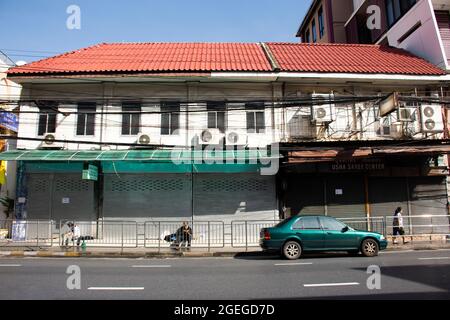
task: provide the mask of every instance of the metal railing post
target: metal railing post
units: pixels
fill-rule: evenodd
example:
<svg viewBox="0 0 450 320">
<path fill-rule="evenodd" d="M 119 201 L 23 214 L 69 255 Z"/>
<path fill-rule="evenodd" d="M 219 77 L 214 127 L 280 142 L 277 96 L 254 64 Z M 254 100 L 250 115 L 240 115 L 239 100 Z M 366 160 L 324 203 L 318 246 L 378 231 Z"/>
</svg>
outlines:
<svg viewBox="0 0 450 320">
<path fill-rule="evenodd" d="M 210 221 L 208 221 L 208 252 L 210 251 L 211 233 L 210 225 Z"/>
<path fill-rule="evenodd" d="M 136 240 L 136 248 L 140 247 L 139 246 L 139 234 L 138 236 L 139 230 L 138 231 L 139 226 L 137 221 L 136 224 L 136 234 L 135 232 Z M 145 235 L 144 236 L 145 238 Z"/>
<path fill-rule="evenodd" d="M 247 223 L 249 222 L 245 221 L 245 247 L 247 252 L 248 250 L 248 238 Z"/>
<path fill-rule="evenodd" d="M 37 247 L 39 250 L 39 220 L 37 220 Z"/>
<path fill-rule="evenodd" d="M 124 225 L 122 221 L 121 226 L 121 254 L 123 254 L 124 238 L 124 228 L 123 230 Z"/>
<path fill-rule="evenodd" d="M 160 252 L 161 248 L 161 221 L 159 221 L 158 224 L 158 253 Z"/>
<path fill-rule="evenodd" d="M 226 247 L 225 246 L 225 224 L 222 220 L 222 248 Z"/>
</svg>

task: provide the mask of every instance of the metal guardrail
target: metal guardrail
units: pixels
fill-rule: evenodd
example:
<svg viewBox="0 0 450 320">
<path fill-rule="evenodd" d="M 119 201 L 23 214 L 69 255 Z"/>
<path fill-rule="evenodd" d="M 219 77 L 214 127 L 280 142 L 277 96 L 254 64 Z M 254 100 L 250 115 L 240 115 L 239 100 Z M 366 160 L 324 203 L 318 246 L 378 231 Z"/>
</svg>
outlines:
<svg viewBox="0 0 450 320">
<path fill-rule="evenodd" d="M 223 221 L 195 221 L 188 224 L 192 228 L 191 247 L 194 248 L 219 248 L 223 248 L 225 245 L 225 225 Z M 149 248 L 158 248 L 159 251 L 162 248 L 169 248 L 171 244 L 163 239 L 167 236 L 176 233 L 182 224 L 182 221 L 178 222 L 179 221 L 149 221 L 144 223 L 144 247 Z"/>
<path fill-rule="evenodd" d="M 51 220 L 0 220 L 0 246 L 30 247 L 50 247 L 59 240 L 57 237 L 55 239 L 53 231 L 56 225 L 56 222 Z"/>
<path fill-rule="evenodd" d="M 123 248 L 138 248 L 138 223 L 134 221 L 107 221 L 103 220 L 93 221 L 83 221 L 61 220 L 59 226 L 59 244 L 64 247 L 66 243 L 71 247 L 80 246 L 84 241 L 88 247 L 100 247 Z M 66 223 L 71 222 L 79 229 L 80 237 L 74 237 L 72 234 L 70 229 Z"/>
<path fill-rule="evenodd" d="M 245 248 L 259 246 L 259 240 L 260 232 L 262 228 L 272 227 L 277 224 L 281 220 L 244 220 L 240 221 L 231 221 L 231 246 L 234 247 L 245 247 Z"/>
<path fill-rule="evenodd" d="M 170 243 L 165 241 L 164 237 L 174 233 L 182 225 L 182 221 L 147 221 L 139 223 L 135 221 L 110 221 L 106 220 L 90 221 L 85 221 L 62 220 L 58 223 L 51 220 L 0 220 L 0 247 L 48 247 L 65 245 L 65 239 L 68 242 L 68 246 L 74 249 L 84 243 L 89 247 L 120 248 L 121 250 L 138 247 L 163 249 L 170 247 Z M 274 226 L 280 220 L 236 220 L 226 224 L 222 221 L 191 221 L 190 226 L 194 232 L 191 241 L 191 248 L 221 248 L 228 246 L 239 248 L 259 247 L 260 229 Z M 450 233 L 450 215 L 419 215 L 413 216 L 403 215 L 404 235 L 413 238 L 440 236 L 448 237 Z M 393 216 L 384 216 L 382 217 L 374 217 L 340 218 L 339 220 L 356 229 L 378 232 L 391 237 L 393 233 Z M 73 222 L 79 227 L 80 239 L 70 237 L 67 221 Z"/>
<path fill-rule="evenodd" d="M 406 215 L 402 215 L 403 221 L 403 228 L 406 236 L 429 235 L 450 235 L 450 215 L 416 215 L 412 216 Z M 385 219 L 387 227 L 387 232 L 384 234 L 388 236 L 393 235 L 393 226 L 394 216 L 386 216 Z"/>
</svg>

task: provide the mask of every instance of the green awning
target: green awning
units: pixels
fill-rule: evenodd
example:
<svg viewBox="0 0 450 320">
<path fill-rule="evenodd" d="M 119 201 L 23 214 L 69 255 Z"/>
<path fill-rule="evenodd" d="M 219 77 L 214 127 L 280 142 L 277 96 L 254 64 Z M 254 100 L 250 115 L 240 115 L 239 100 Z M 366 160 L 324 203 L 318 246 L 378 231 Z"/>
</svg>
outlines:
<svg viewBox="0 0 450 320">
<path fill-rule="evenodd" d="M 248 162 L 252 163 L 256 163 L 262 160 L 277 159 L 282 157 L 278 154 L 273 155 L 266 153 L 268 151 L 256 150 L 186 150 L 172 149 L 174 150 L 126 150 L 104 151 L 77 151 L 55 150 L 12 150 L 0 153 L 0 160 L 13 161 L 140 161 L 163 162 L 171 162 L 180 164 L 201 163 L 216 163 L 221 161 L 224 163 L 244 163 Z"/>
</svg>

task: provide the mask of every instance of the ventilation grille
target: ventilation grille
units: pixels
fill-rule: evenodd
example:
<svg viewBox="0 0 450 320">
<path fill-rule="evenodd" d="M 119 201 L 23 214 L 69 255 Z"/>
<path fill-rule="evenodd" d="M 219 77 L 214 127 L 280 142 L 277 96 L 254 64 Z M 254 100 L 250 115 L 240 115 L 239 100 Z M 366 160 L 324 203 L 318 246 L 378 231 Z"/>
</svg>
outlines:
<svg viewBox="0 0 450 320">
<path fill-rule="evenodd" d="M 136 179 L 130 180 L 110 181 L 107 185 L 107 191 L 118 192 L 141 191 L 179 191 L 184 190 L 185 184 L 184 182 L 177 179 L 154 179 L 150 180 L 146 179 Z"/>
<path fill-rule="evenodd" d="M 59 180 L 59 179 L 55 181 L 55 190 L 57 191 L 70 192 L 74 192 L 89 191 L 89 183 L 90 182 L 76 179 L 69 179 Z"/>
<path fill-rule="evenodd" d="M 267 181 L 263 181 L 256 179 L 237 180 L 227 179 L 220 179 L 216 180 L 201 181 L 201 190 L 204 192 L 239 192 L 252 192 L 267 191 L 269 188 Z"/>
<path fill-rule="evenodd" d="M 32 183 L 30 183 L 31 187 L 30 186 L 30 191 L 35 192 L 40 192 L 45 193 L 43 192 L 48 192 L 49 190 L 50 185 L 48 180 L 46 179 L 40 179 L 38 180 L 33 178 Z"/>
</svg>

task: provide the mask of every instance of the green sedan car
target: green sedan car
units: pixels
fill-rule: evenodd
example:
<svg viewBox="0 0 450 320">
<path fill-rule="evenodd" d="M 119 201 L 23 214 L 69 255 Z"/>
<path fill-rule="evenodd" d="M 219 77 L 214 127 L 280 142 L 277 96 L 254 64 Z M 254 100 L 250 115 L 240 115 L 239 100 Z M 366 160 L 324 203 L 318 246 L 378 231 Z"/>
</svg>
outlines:
<svg viewBox="0 0 450 320">
<path fill-rule="evenodd" d="M 383 235 L 378 233 L 365 231 L 356 230 L 339 221 L 334 218 L 327 216 L 294 216 L 282 221 L 274 227 L 262 229 L 260 235 L 260 246 L 267 251 L 278 251 L 285 257 L 292 260 L 300 258 L 303 252 L 338 251 L 346 251 L 352 254 L 358 254 L 360 251 L 364 256 L 371 257 L 378 255 L 379 250 L 384 250 L 387 246 L 387 241 Z"/>
</svg>

